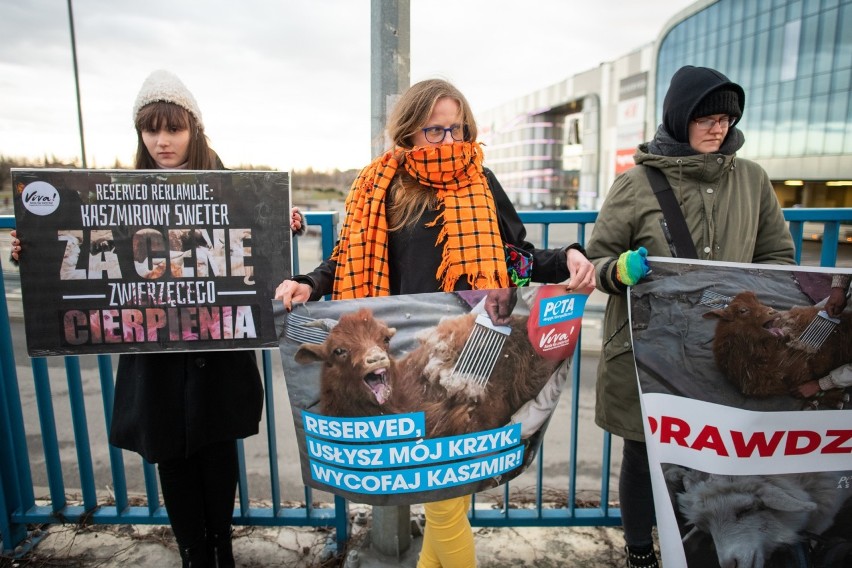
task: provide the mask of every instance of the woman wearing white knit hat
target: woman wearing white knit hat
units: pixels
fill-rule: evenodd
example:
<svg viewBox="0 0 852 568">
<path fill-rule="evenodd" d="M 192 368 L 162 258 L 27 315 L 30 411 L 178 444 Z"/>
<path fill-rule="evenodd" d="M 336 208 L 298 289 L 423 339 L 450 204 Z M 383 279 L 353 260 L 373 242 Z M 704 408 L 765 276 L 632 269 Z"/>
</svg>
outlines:
<svg viewBox="0 0 852 568">
<path fill-rule="evenodd" d="M 231 544 L 231 529 L 238 476 L 238 460 L 235 441 L 257 433 L 262 408 L 263 392 L 254 351 L 229 351 L 181 352 L 121 355 L 117 372 L 113 413 L 110 430 L 110 444 L 139 453 L 149 462 L 157 464 L 166 508 L 179 548 L 184 567 L 199 568 L 216 566 L 223 568 L 235 566 Z M 157 70 L 145 80 L 134 104 L 133 115 L 138 141 L 135 169 L 162 169 L 219 170 L 225 167 L 208 144 L 200 110 L 194 97 L 178 77 L 168 71 Z M 305 231 L 305 221 L 296 207 L 291 210 L 291 228 L 297 235 Z M 12 232 L 12 260 L 17 261 L 21 253 L 21 240 Z"/>
<path fill-rule="evenodd" d="M 238 478 L 238 459 L 235 441 L 257 433 L 262 408 L 263 392 L 254 351 L 235 350 L 121 355 L 117 373 L 110 444 L 137 452 L 151 463 L 157 463 L 164 501 L 184 566 L 195 568 L 208 566 L 233 567 L 234 561 L 231 544 L 231 529 Z M 175 75 L 161 70 L 153 73 L 145 80 L 134 104 L 133 113 L 138 142 L 135 168 L 140 169 L 224 169 L 216 153 L 209 148 L 199 107 L 193 95 Z M 291 223 L 294 232 L 302 227 Z"/>
<path fill-rule="evenodd" d="M 249 351 L 121 354 L 116 377 L 115 399 L 110 434 L 111 445 L 139 453 L 149 462 L 157 464 L 164 502 L 184 566 L 235 566 L 231 545 L 231 527 L 238 476 L 238 464 L 235 440 L 257 433 L 262 408 L 263 392 L 254 352 Z M 208 170 L 225 169 L 217 155 L 208 145 L 200 110 L 194 97 L 177 76 L 159 69 L 145 80 L 133 106 L 133 116 L 138 139 L 135 167 L 139 169 L 177 169 Z"/>
<path fill-rule="evenodd" d="M 165 70 L 156 70 L 148 76 L 141 87 L 133 106 L 133 117 L 139 140 L 136 157 L 136 169 L 177 168 L 186 167 L 191 160 L 192 166 L 187 169 L 223 169 L 214 152 L 208 147 L 201 112 L 194 97 L 177 76 Z M 166 142 L 173 144 L 168 150 L 186 150 L 186 152 L 166 153 Z M 185 158 L 182 163 L 175 163 L 175 156 Z M 158 150 L 156 143 L 161 142 L 164 147 Z"/>
</svg>

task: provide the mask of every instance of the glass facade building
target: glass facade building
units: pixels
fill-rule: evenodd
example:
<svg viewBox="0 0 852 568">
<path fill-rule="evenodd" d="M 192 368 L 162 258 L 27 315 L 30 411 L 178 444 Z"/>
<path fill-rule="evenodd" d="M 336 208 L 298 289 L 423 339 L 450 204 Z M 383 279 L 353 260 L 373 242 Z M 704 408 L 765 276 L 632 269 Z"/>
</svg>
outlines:
<svg viewBox="0 0 852 568">
<path fill-rule="evenodd" d="M 745 109 L 739 127 L 746 137 L 738 156 L 756 161 L 768 172 L 783 207 L 852 207 L 852 0 L 699 0 L 673 17 L 660 31 L 655 41 L 624 56 L 507 103 L 483 114 L 480 131 L 487 133 L 486 164 L 497 173 L 515 204 L 524 207 L 599 209 L 615 178 L 632 165 L 637 144 L 652 138 L 662 119 L 662 103 L 673 73 L 684 65 L 708 66 L 722 72 L 745 89 Z"/>
</svg>

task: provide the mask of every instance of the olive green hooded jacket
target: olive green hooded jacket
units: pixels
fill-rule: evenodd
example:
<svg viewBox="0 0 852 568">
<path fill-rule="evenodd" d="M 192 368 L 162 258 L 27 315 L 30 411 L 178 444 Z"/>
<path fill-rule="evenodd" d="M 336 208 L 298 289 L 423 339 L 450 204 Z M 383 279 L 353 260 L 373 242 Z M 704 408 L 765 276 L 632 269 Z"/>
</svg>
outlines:
<svg viewBox="0 0 852 568">
<path fill-rule="evenodd" d="M 723 154 L 703 154 L 670 157 L 648 153 L 648 144 L 642 144 L 634 157 L 637 164 L 658 168 L 665 174 L 680 205 L 700 260 L 751 263 L 794 264 L 794 245 L 778 202 L 766 173 L 757 163 Z M 634 167 L 616 179 L 601 209 L 587 247 L 588 256 L 596 266 L 598 288 L 609 295 L 604 318 L 601 360 L 598 369 L 596 411 L 596 423 L 605 430 L 631 440 L 644 441 L 635 366 L 632 353 L 625 288 L 614 278 L 614 261 L 622 252 L 644 246 L 650 256 L 668 257 L 672 256 L 660 222 L 663 216 L 643 167 Z"/>
</svg>

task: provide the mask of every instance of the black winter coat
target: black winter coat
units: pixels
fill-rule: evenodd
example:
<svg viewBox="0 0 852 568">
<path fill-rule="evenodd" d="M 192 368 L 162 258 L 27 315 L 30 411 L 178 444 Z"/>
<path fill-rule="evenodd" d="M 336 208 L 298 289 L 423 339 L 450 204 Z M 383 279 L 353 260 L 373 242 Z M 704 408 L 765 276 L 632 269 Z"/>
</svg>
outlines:
<svg viewBox="0 0 852 568">
<path fill-rule="evenodd" d="M 241 439 L 258 433 L 263 403 L 263 389 L 254 351 L 234 350 L 137 354 L 123 354 L 119 357 L 109 441 L 114 446 L 139 453 L 150 463 L 188 457 L 206 445 L 217 442 Z M 214 153 L 216 171 L 225 169 L 219 157 Z"/>
<path fill-rule="evenodd" d="M 263 391 L 254 351 L 235 350 L 140 354 L 124 354 L 120 356 L 117 373 L 113 413 L 109 438 L 112 445 L 139 453 L 151 463 L 189 456 L 207 444 L 243 438 L 257 433 L 263 402 Z"/>
</svg>

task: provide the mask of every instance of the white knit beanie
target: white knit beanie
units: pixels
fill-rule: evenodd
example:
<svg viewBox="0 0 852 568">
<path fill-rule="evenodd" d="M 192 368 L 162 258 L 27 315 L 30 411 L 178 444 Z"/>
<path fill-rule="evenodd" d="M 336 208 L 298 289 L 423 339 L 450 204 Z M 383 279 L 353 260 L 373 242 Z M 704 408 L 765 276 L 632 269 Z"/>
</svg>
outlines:
<svg viewBox="0 0 852 568">
<path fill-rule="evenodd" d="M 185 109 L 194 116 L 200 129 L 204 129 L 201 113 L 197 103 L 192 94 L 175 74 L 165 70 L 156 70 L 149 75 L 144 82 L 137 96 L 133 109 L 133 119 L 135 124 L 139 111 L 148 104 L 161 101 L 175 104 Z"/>
</svg>

